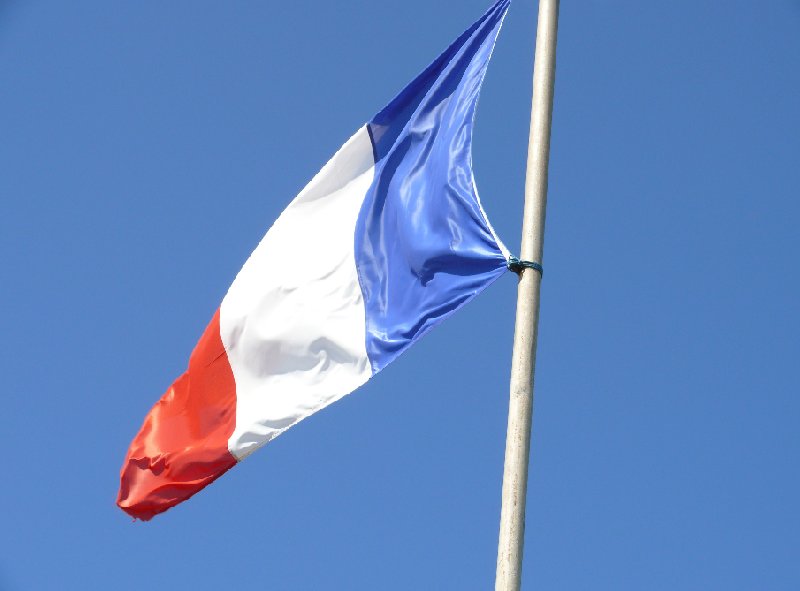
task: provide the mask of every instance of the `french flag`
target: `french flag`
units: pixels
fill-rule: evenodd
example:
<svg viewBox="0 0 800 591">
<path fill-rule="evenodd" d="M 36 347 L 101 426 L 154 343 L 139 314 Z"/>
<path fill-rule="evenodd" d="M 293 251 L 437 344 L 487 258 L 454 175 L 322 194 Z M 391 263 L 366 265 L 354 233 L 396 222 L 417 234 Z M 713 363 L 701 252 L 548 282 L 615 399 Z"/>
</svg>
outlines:
<svg viewBox="0 0 800 591">
<path fill-rule="evenodd" d="M 136 519 L 148 520 L 192 496 L 244 458 L 308 416 L 357 389 L 432 328 L 478 294 L 507 270 L 509 254 L 492 228 L 480 204 L 473 177 L 471 155 L 473 121 L 481 84 L 510 0 L 499 0 L 382 111 L 355 133 L 280 215 L 238 274 L 191 355 L 187 369 L 153 407 L 130 446 L 122 470 L 117 505 Z"/>
</svg>

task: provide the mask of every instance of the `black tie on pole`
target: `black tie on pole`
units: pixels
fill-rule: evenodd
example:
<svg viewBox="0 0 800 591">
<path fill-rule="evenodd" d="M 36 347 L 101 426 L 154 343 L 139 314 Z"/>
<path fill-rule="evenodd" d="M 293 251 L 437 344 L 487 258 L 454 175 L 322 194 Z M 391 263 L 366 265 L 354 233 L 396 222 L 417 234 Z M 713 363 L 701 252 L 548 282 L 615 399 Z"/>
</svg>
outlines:
<svg viewBox="0 0 800 591">
<path fill-rule="evenodd" d="M 537 271 L 543 277 L 543 266 L 539 263 L 531 261 L 520 260 L 518 257 L 510 256 L 507 263 L 507 268 L 518 275 L 520 275 L 524 269 L 529 268 Z"/>
</svg>

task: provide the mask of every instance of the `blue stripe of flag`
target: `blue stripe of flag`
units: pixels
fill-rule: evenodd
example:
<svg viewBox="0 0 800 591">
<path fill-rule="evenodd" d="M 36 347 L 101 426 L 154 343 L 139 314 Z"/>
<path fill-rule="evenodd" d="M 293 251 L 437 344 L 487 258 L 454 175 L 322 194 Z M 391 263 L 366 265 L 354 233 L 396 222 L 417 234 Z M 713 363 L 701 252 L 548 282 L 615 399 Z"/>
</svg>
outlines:
<svg viewBox="0 0 800 591">
<path fill-rule="evenodd" d="M 355 240 L 356 262 L 366 310 L 367 350 L 374 374 L 387 365 L 421 336 L 496 280 L 507 269 L 505 258 L 480 207 L 473 183 L 471 148 L 474 115 L 481 86 L 492 50 L 511 0 L 500 0 L 457 40 L 368 124 L 376 161 L 374 178 L 357 220 Z"/>
</svg>

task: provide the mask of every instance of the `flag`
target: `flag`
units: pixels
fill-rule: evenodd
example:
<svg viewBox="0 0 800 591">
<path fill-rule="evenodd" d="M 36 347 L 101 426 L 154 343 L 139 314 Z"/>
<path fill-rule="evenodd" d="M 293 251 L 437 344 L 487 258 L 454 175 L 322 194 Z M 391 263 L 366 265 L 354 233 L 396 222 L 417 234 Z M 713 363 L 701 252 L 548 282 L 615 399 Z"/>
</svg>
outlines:
<svg viewBox="0 0 800 591">
<path fill-rule="evenodd" d="M 237 275 L 191 355 L 187 369 L 152 408 L 130 446 L 122 470 L 117 505 L 132 516 L 145 521 L 189 498 L 252 453 L 303 419 L 357 389 L 432 328 L 478 294 L 505 271 L 510 257 L 485 216 L 474 184 L 471 151 L 473 121 L 482 80 L 510 0 L 500 0 L 379 113 L 353 135 L 280 215 Z"/>
</svg>

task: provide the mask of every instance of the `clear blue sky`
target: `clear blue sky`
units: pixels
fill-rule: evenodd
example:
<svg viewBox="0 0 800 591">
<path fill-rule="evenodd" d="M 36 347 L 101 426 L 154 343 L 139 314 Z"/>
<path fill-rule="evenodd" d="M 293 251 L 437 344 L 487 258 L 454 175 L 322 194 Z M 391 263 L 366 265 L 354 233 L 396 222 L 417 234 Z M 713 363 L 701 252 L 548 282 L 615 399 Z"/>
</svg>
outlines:
<svg viewBox="0 0 800 591">
<path fill-rule="evenodd" d="M 188 502 L 149 523 L 134 523 L 114 505 L 122 456 L 149 408 L 184 367 L 191 349 L 242 263 L 280 211 L 348 137 L 485 10 L 490 1 L 192 2 L 0 1 L 0 289 L 3 386 L 0 443 L 5 451 L 0 488 L 0 590 L 252 589 L 489 589 L 493 587 L 516 281 L 511 273 L 359 391 L 290 431 Z M 525 590 L 795 590 L 800 588 L 798 335 L 800 180 L 800 2 L 793 0 L 706 2 L 583 1 L 562 3 L 525 564 Z M 515 0 L 495 51 L 478 112 L 474 159 L 483 204 L 502 238 L 516 252 L 520 231 L 536 1 Z"/>
</svg>

